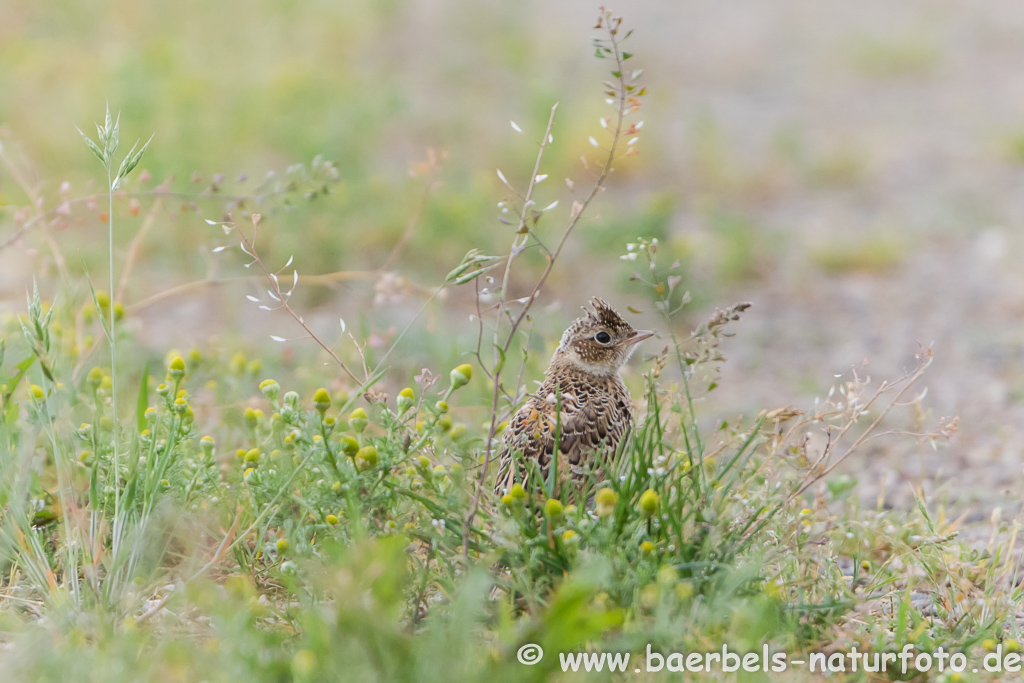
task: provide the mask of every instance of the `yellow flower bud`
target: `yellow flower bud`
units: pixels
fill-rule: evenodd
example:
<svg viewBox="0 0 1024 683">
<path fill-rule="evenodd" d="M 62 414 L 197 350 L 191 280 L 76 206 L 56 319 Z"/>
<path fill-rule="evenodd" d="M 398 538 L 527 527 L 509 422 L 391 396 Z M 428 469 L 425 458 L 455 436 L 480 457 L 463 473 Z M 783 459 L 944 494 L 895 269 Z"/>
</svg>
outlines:
<svg viewBox="0 0 1024 683">
<path fill-rule="evenodd" d="M 356 455 L 356 465 L 358 470 L 365 471 L 377 465 L 378 461 L 378 453 L 376 448 L 372 446 L 366 446 L 359 449 Z"/>
<path fill-rule="evenodd" d="M 613 489 L 605 487 L 598 491 L 595 497 L 596 508 L 599 516 L 606 517 L 610 515 L 614 510 L 618 499 L 618 495 Z"/>
<path fill-rule="evenodd" d="M 349 425 L 356 433 L 362 433 L 369 424 L 367 412 L 362 408 L 357 408 L 349 414 Z"/>
<path fill-rule="evenodd" d="M 179 381 L 184 377 L 186 368 L 184 360 L 179 355 L 171 360 L 168 367 L 168 374 L 171 379 L 175 381 Z"/>
<path fill-rule="evenodd" d="M 563 513 L 564 507 L 560 500 L 552 498 L 545 501 L 544 512 L 545 516 L 552 518 L 557 518 Z"/>
<path fill-rule="evenodd" d="M 659 503 L 659 495 L 652 489 L 647 489 L 641 496 L 639 502 L 639 506 L 644 515 L 649 518 L 653 516 L 657 511 Z"/>
<path fill-rule="evenodd" d="M 341 438 L 340 445 L 341 450 L 346 456 L 352 457 L 356 455 L 360 448 L 358 441 L 351 437 L 346 436 Z"/>
<path fill-rule="evenodd" d="M 266 379 L 259 383 L 259 389 L 267 399 L 273 401 L 277 399 L 280 390 L 280 386 L 278 382 L 272 379 Z"/>
<path fill-rule="evenodd" d="M 326 389 L 320 388 L 315 393 L 313 399 L 315 409 L 323 416 L 330 407 L 331 403 L 330 396 Z"/>
<path fill-rule="evenodd" d="M 407 387 L 401 390 L 398 395 L 396 401 L 400 415 L 404 413 L 415 404 L 414 394 L 411 388 Z"/>
<path fill-rule="evenodd" d="M 472 366 L 469 364 L 462 364 L 451 371 L 450 376 L 451 385 L 453 389 L 458 389 L 468 384 L 472 377 Z"/>
</svg>

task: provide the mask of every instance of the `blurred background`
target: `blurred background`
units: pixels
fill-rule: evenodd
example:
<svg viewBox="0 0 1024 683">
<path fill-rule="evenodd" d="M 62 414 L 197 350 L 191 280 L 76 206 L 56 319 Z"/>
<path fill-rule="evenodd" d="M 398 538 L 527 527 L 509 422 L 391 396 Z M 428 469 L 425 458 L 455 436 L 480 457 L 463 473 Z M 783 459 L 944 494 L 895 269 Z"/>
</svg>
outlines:
<svg viewBox="0 0 1024 683">
<path fill-rule="evenodd" d="M 335 337 L 339 314 L 376 350 L 386 348 L 470 247 L 501 254 L 513 239 L 496 206 L 507 194 L 494 169 L 525 185 L 551 105 L 560 103 L 538 203 L 562 202 L 543 232 L 554 238 L 572 203 L 564 178 L 585 186 L 590 175 L 579 164 L 608 109 L 600 88 L 610 65 L 592 57 L 597 2 L 287 1 L 142 3 L 122 1 L 14 2 L 0 3 L 0 306 L 9 314 L 20 312 L 34 276 L 50 298 L 62 279 L 107 281 L 104 180 L 74 126 L 90 134 L 106 103 L 121 114 L 122 151 L 155 132 L 153 145 L 115 203 L 118 272 L 131 265 L 122 298 L 130 331 L 154 355 L 172 348 L 242 349 L 286 363 L 310 343 L 274 344 L 267 335 L 300 336 L 290 318 L 258 311 L 242 297 L 262 293 L 237 250 L 211 253 L 230 240 L 204 220 L 223 220 L 228 210 L 262 212 L 259 252 L 272 268 L 294 255 L 302 278 L 294 302 L 314 328 Z M 628 46 L 648 88 L 640 155 L 623 159 L 549 280 L 535 316 L 538 376 L 558 335 L 590 295 L 624 306 L 650 310 L 649 294 L 630 280 L 633 265 L 618 258 L 637 237 L 659 238 L 666 263 L 677 257 L 693 301 L 677 325 L 684 334 L 715 309 L 745 300 L 754 304 L 723 348 L 727 358 L 718 389 L 702 399 L 708 416 L 745 414 L 790 404 L 806 409 L 851 367 L 878 382 L 912 368 L 921 343 L 937 356 L 925 382 L 931 418 L 960 414 L 960 433 L 947 449 L 918 448 L 911 439 L 883 440 L 849 464 L 866 497 L 905 498 L 916 485 L 979 518 L 996 506 L 1016 515 L 1024 476 L 1024 272 L 1018 264 L 1024 249 L 1024 6 L 1007 0 L 971 5 L 943 0 L 846 3 L 803 0 L 643 0 L 615 8 L 635 30 Z M 431 302 L 393 358 L 396 387 L 420 369 L 460 359 L 476 344 L 471 285 Z M 543 262 L 530 254 L 511 289 L 527 287 Z M 316 155 L 337 165 L 327 194 Z M 635 319 L 664 332 L 664 323 L 647 313 Z"/>
</svg>

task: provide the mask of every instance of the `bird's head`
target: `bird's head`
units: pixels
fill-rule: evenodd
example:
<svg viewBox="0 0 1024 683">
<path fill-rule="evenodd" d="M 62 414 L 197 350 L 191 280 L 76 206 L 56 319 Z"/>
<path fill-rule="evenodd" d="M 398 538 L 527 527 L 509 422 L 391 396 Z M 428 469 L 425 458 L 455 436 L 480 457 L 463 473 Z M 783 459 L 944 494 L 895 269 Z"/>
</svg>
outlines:
<svg viewBox="0 0 1024 683">
<path fill-rule="evenodd" d="M 564 333 L 551 365 L 568 365 L 585 372 L 596 375 L 611 375 L 627 362 L 639 342 L 653 336 L 653 331 L 636 330 L 605 302 L 597 297 L 591 300 L 592 310 L 585 308 L 586 315 L 574 321 Z"/>
</svg>

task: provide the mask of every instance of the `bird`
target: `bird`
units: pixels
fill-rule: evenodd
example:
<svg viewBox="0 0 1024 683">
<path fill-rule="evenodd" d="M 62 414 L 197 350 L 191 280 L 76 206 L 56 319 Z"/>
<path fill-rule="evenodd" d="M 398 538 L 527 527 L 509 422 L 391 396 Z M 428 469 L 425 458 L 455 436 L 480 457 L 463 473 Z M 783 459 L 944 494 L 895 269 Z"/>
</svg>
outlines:
<svg viewBox="0 0 1024 683">
<path fill-rule="evenodd" d="M 546 481 L 554 455 L 557 432 L 558 448 L 557 472 L 559 485 L 569 481 L 579 485 L 592 474 L 599 479 L 607 475 L 633 424 L 633 403 L 620 371 L 640 343 L 654 335 L 652 331 L 635 329 L 604 301 L 595 297 L 590 302 L 592 309 L 584 308 L 586 315 L 575 320 L 564 332 L 539 389 L 512 416 L 502 436 L 503 447 L 494 491 L 499 497 L 508 493 L 515 483 L 526 484 L 530 472 L 529 461 L 535 462 L 542 481 Z"/>
</svg>

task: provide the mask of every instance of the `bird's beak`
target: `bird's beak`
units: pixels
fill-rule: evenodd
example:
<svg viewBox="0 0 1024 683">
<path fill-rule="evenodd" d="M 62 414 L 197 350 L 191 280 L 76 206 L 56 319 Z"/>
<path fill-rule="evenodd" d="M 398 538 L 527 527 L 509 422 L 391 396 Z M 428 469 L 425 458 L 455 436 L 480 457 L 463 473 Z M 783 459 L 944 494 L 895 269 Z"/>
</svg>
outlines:
<svg viewBox="0 0 1024 683">
<path fill-rule="evenodd" d="M 631 346 L 647 339 L 654 335 L 654 331 L 642 330 L 636 330 L 633 335 L 625 339 L 618 344 L 621 346 Z"/>
</svg>

